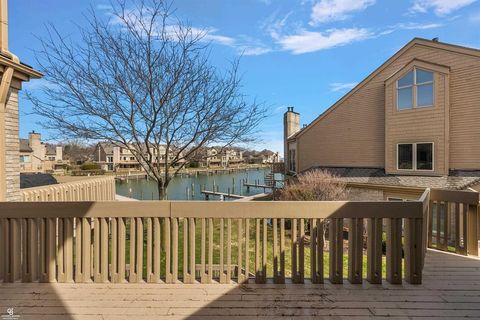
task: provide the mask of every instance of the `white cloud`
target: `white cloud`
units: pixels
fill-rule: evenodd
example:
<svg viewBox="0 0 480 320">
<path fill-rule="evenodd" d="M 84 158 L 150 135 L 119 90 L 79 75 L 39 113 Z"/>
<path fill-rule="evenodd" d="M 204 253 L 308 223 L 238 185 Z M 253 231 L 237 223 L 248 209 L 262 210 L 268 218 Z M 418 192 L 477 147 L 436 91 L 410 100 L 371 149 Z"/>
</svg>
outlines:
<svg viewBox="0 0 480 320">
<path fill-rule="evenodd" d="M 348 91 L 355 87 L 358 83 L 356 82 L 353 82 L 349 83 L 331 83 L 330 86 L 330 90 L 333 92 L 343 92 Z"/>
<path fill-rule="evenodd" d="M 470 5 L 478 0 L 414 0 L 413 5 L 410 10 L 413 13 L 418 13 L 416 12 L 424 13 L 431 9 L 436 15 L 440 16 L 444 16 L 449 14 L 461 8 Z"/>
<path fill-rule="evenodd" d="M 363 28 L 347 28 L 343 29 L 330 29 L 325 32 L 316 32 L 301 30 L 298 34 L 280 37 L 278 42 L 284 50 L 290 51 L 294 54 L 300 54 L 318 51 L 332 48 L 367 39 L 374 36 L 371 32 Z"/>
<path fill-rule="evenodd" d="M 424 30 L 438 28 L 444 26 L 444 24 L 440 23 L 419 23 L 410 22 L 406 23 L 400 23 L 389 27 L 385 30 L 379 33 L 379 35 L 387 35 L 399 30 Z"/>
<path fill-rule="evenodd" d="M 349 17 L 351 13 L 364 10 L 371 5 L 375 4 L 375 0 L 321 0 L 312 7 L 311 18 L 310 25 L 316 25 L 322 23 L 343 20 Z"/>
<path fill-rule="evenodd" d="M 265 47 L 250 47 L 246 46 L 244 47 L 239 47 L 238 49 L 239 53 L 240 53 L 246 56 L 254 56 L 261 55 L 272 52 L 273 51 L 271 48 Z"/>
</svg>

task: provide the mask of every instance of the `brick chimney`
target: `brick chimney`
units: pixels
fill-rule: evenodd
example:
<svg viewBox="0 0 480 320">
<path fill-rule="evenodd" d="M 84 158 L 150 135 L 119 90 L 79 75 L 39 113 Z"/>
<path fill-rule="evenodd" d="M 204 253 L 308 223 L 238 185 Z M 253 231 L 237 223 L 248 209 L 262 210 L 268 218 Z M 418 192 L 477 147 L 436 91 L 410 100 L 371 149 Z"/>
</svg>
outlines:
<svg viewBox="0 0 480 320">
<path fill-rule="evenodd" d="M 300 114 L 296 112 L 295 112 L 293 107 L 288 107 L 287 110 L 284 115 L 284 160 L 285 164 L 288 164 L 288 150 L 287 139 L 291 136 L 299 131 L 300 131 Z"/>
</svg>

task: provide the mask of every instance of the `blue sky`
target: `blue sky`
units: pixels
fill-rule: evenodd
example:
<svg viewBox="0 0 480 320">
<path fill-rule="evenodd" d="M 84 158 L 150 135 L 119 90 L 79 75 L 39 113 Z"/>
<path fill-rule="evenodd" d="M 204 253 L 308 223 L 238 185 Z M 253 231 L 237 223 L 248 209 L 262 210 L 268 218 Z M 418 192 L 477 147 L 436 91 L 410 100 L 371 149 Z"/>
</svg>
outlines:
<svg viewBox="0 0 480 320">
<path fill-rule="evenodd" d="M 282 118 L 287 106 L 294 106 L 296 111 L 301 112 L 301 124 L 310 122 L 388 58 L 414 37 L 434 38 L 439 37 L 440 41 L 480 48 L 480 0 L 407 0 L 403 1 L 367 0 L 176 0 L 177 16 L 189 21 L 193 27 L 208 30 L 206 39 L 212 43 L 212 63 L 221 67 L 242 53 L 241 68 L 243 76 L 244 91 L 249 97 L 264 101 L 269 108 L 271 115 L 262 126 L 262 141 L 255 148 L 267 148 L 281 152 L 283 135 Z M 36 66 L 33 51 L 40 48 L 36 37 L 44 37 L 46 23 L 53 23 L 59 29 L 75 38 L 75 24 L 85 24 L 83 15 L 90 7 L 102 14 L 107 14 L 108 0 L 76 1 L 54 0 L 9 0 L 10 36 L 10 50 L 19 56 L 23 62 Z M 20 134 L 23 138 L 33 129 L 42 133 L 46 139 L 56 140 L 38 125 L 38 119 L 32 114 L 29 102 L 23 97 L 20 101 Z M 29 90 L 38 90 L 41 80 L 24 85 Z"/>
</svg>

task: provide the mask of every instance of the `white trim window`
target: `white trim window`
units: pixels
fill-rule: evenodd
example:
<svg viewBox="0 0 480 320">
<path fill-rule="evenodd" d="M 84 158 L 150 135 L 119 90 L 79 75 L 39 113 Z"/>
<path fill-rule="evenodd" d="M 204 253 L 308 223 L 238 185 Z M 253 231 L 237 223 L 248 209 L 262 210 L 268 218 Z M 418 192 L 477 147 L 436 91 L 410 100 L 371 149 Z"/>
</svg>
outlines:
<svg viewBox="0 0 480 320">
<path fill-rule="evenodd" d="M 427 71 L 422 69 L 414 68 L 397 81 L 397 111 L 405 110 L 415 108 L 431 107 L 434 103 L 434 76 L 433 72 Z"/>
<path fill-rule="evenodd" d="M 424 171 L 434 171 L 434 142 L 419 142 L 417 143 L 401 143 L 397 144 L 397 170 Z"/>
</svg>

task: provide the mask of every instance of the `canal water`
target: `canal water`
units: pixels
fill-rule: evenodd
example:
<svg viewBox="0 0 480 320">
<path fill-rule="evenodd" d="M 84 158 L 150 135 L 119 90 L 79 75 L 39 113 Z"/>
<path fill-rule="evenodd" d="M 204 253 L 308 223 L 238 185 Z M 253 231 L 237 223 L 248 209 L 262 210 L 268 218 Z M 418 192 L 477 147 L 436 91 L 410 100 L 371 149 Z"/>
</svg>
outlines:
<svg viewBox="0 0 480 320">
<path fill-rule="evenodd" d="M 265 192 L 263 188 L 243 187 L 243 180 L 254 184 L 256 180 L 260 184 L 264 184 L 264 179 L 271 169 L 263 168 L 259 169 L 251 169 L 232 173 L 212 174 L 208 175 L 201 173 L 196 176 L 177 176 L 173 178 L 168 187 L 167 192 L 167 196 L 169 200 L 205 200 L 205 196 L 201 192 L 202 189 L 212 191 L 214 187 L 220 192 L 249 196 Z M 158 199 L 157 187 L 155 181 L 144 179 L 129 179 L 131 180 L 119 181 L 116 182 L 116 192 L 120 195 L 140 200 L 147 200 Z M 210 196 L 210 200 L 219 200 L 219 197 L 214 197 Z"/>
</svg>

